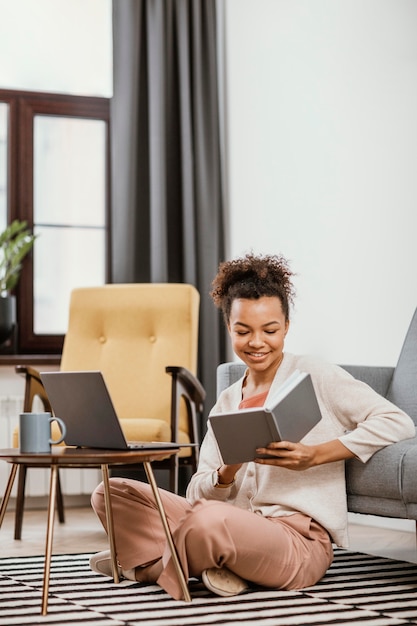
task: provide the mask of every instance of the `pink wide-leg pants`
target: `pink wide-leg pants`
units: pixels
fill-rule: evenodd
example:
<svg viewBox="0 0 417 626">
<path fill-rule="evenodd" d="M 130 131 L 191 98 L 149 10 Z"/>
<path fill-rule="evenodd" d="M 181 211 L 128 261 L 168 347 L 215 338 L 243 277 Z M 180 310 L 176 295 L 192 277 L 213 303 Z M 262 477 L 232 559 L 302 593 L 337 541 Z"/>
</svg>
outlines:
<svg viewBox="0 0 417 626">
<path fill-rule="evenodd" d="M 230 504 L 213 500 L 201 500 L 192 505 L 183 497 L 161 489 L 160 493 L 174 541 L 186 579 L 191 576 L 199 577 L 204 569 L 224 566 L 246 580 L 266 587 L 284 589 L 299 589 L 315 584 L 325 573 L 332 561 L 333 553 L 330 539 L 326 530 L 309 517 L 299 513 L 280 518 L 266 518 L 249 511 L 242 510 Z M 135 480 L 113 477 L 110 481 L 111 499 L 115 530 L 117 557 L 122 568 L 126 570 L 151 562 L 162 557 L 164 569 L 156 582 L 175 599 L 182 599 L 182 592 L 170 555 L 158 510 L 150 486 Z M 105 529 L 106 523 L 103 486 L 101 483 L 92 494 L 92 505 Z"/>
</svg>

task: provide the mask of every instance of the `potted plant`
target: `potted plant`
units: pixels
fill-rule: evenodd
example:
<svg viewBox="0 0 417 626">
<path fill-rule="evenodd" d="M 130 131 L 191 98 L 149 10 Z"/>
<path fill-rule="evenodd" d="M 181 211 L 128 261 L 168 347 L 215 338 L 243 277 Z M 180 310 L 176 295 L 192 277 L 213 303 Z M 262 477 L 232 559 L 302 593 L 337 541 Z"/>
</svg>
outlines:
<svg viewBox="0 0 417 626">
<path fill-rule="evenodd" d="M 28 228 L 26 221 L 14 220 L 0 235 L 0 344 L 3 344 L 12 334 L 16 324 L 16 305 L 15 296 L 11 293 L 19 281 L 23 261 L 26 256 L 32 249 L 36 236 L 32 234 Z"/>
</svg>

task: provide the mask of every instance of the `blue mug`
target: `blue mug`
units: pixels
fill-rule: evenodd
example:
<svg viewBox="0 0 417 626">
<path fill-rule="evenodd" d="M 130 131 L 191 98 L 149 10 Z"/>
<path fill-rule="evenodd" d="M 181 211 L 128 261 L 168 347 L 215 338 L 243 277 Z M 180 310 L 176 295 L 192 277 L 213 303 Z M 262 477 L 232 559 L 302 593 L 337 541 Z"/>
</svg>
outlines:
<svg viewBox="0 0 417 626">
<path fill-rule="evenodd" d="M 64 440 L 66 433 L 66 426 L 62 419 L 52 416 L 50 412 L 38 413 L 31 413 L 21 413 L 19 417 L 19 430 L 20 452 L 25 453 L 49 453 L 51 450 L 51 445 L 59 444 Z M 51 425 L 55 420 L 58 424 L 61 431 L 61 437 L 53 441 L 51 435 Z"/>
</svg>

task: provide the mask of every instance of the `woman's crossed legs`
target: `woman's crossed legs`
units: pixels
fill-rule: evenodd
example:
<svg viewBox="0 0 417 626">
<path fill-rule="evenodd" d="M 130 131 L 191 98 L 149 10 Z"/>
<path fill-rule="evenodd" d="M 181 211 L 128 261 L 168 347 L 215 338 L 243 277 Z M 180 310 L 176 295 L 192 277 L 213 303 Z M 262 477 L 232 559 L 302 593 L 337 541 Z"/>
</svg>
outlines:
<svg viewBox="0 0 417 626">
<path fill-rule="evenodd" d="M 226 503 L 213 500 L 201 500 L 192 505 L 184 498 L 164 490 L 159 490 L 173 538 L 186 579 L 191 576 L 200 577 L 203 571 L 213 567 L 226 568 L 247 581 L 267 587 L 285 589 L 295 589 L 313 585 L 322 577 L 332 561 L 333 554 L 330 540 L 326 531 L 310 517 L 300 514 L 277 518 L 265 518 L 250 511 L 246 511 Z M 176 599 L 182 599 L 182 591 L 170 555 L 160 517 L 150 486 L 138 481 L 120 478 L 111 478 L 110 485 L 118 561 L 123 569 L 141 568 L 163 557 L 159 567 L 152 566 L 152 573 L 157 572 L 158 578 L 152 581 L 145 576 L 139 579 L 157 583 Z M 92 506 L 106 529 L 103 485 L 101 483 L 92 495 Z"/>
</svg>

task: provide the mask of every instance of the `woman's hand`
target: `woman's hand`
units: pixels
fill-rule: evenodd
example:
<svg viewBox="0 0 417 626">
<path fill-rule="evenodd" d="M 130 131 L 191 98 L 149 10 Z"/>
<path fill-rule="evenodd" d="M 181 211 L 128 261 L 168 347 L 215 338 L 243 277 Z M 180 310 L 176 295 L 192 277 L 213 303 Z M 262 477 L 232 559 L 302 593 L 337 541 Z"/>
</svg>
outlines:
<svg viewBox="0 0 417 626">
<path fill-rule="evenodd" d="M 337 439 L 329 442 L 311 446 L 300 443 L 284 442 L 273 442 L 265 448 L 259 448 L 256 450 L 257 454 L 268 455 L 268 458 L 256 458 L 255 462 L 259 464 L 278 466 L 297 471 L 302 471 L 321 464 L 343 460 L 354 457 L 354 454 Z"/>
<path fill-rule="evenodd" d="M 235 478 L 237 471 L 241 468 L 242 464 L 235 464 L 233 465 L 222 465 L 218 470 L 218 475 L 220 484 L 229 484 L 233 482 Z"/>
</svg>

